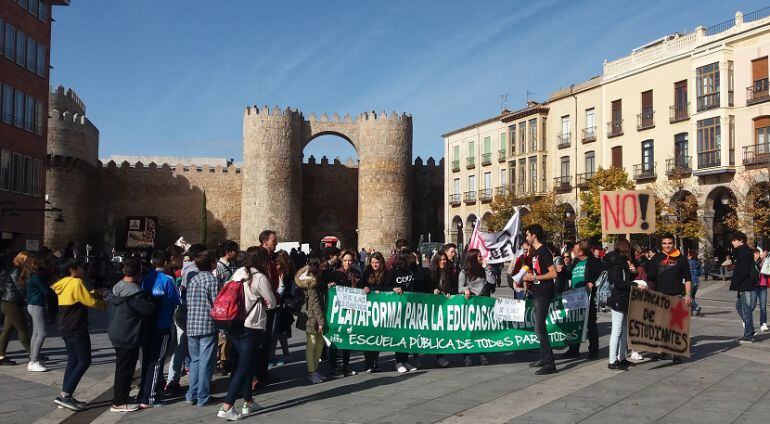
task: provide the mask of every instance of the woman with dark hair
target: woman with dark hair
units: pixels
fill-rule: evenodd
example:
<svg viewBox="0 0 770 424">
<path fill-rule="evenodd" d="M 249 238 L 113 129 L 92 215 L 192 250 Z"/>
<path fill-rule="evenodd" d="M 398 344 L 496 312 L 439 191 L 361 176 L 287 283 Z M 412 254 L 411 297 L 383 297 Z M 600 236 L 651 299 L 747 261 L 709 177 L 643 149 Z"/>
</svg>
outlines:
<svg viewBox="0 0 770 424">
<path fill-rule="evenodd" d="M 388 277 L 387 286 L 393 287 L 393 291 L 399 295 L 403 294 L 403 292 L 409 292 L 416 291 L 416 281 L 414 273 L 413 261 L 413 257 L 411 253 L 408 249 L 402 249 L 402 251 L 396 255 L 393 262 L 393 266 Z M 399 352 L 395 352 L 396 370 L 400 373 L 404 373 L 417 370 L 418 368 L 409 362 L 409 353 Z"/>
<path fill-rule="evenodd" d="M 45 306 L 50 292 L 51 292 L 48 279 L 48 265 L 46 259 L 42 255 L 36 254 L 31 254 L 24 263 L 19 278 L 22 286 L 26 286 L 27 309 L 32 319 L 33 330 L 30 345 L 30 360 L 27 367 L 28 371 L 35 372 L 43 372 L 47 369 L 40 363 L 43 359 L 40 354 L 41 349 L 46 336 L 45 327 Z"/>
<path fill-rule="evenodd" d="M 374 252 L 368 255 L 368 265 L 366 266 L 359 284 L 367 295 L 372 291 L 379 292 L 388 289 L 387 285 L 388 271 L 386 265 L 384 256 L 379 252 Z M 380 371 L 378 360 L 380 351 L 364 351 L 364 359 L 367 373 L 373 373 Z"/>
<path fill-rule="evenodd" d="M 495 285 L 495 278 L 493 274 L 492 268 L 481 255 L 479 249 L 469 249 L 466 254 L 463 270 L 459 272 L 458 283 L 458 293 L 465 295 L 467 300 L 472 296 L 484 296 L 489 297 L 492 289 Z M 472 362 L 469 354 L 464 354 L 464 366 L 471 366 Z M 480 354 L 480 361 L 481 365 L 488 365 L 488 360 L 484 354 Z"/>
<path fill-rule="evenodd" d="M 327 281 L 327 286 L 332 287 L 336 285 L 358 288 L 360 280 L 360 272 L 353 266 L 356 262 L 356 257 L 355 253 L 349 250 L 344 250 L 340 257 L 341 265 L 339 269 L 333 271 L 329 274 L 329 281 Z M 350 369 L 350 350 L 339 350 L 334 347 L 330 347 L 329 352 L 329 357 L 330 375 L 337 377 L 356 375 L 356 371 Z M 342 370 L 337 369 L 337 360 L 338 352 L 342 352 Z"/>
<path fill-rule="evenodd" d="M 296 286 L 304 292 L 304 300 L 297 325 L 300 330 L 303 325 L 306 332 L 306 361 L 309 381 L 313 384 L 322 383 L 326 379 L 317 371 L 324 345 L 323 330 L 326 324 L 325 317 L 326 293 L 321 283 L 321 273 L 320 260 L 312 255 L 307 265 L 298 270 L 295 276 Z"/>
<path fill-rule="evenodd" d="M 91 364 L 91 342 L 89 334 L 88 307 L 102 310 L 106 309 L 106 304 L 101 298 L 88 291 L 83 281 L 84 269 L 80 261 L 69 257 L 61 265 L 62 272 L 68 272 L 69 276 L 63 277 L 50 287 L 57 294 L 59 311 L 57 318 L 57 325 L 59 333 L 64 341 L 68 357 L 61 392 L 54 402 L 60 406 L 78 412 L 85 410 L 86 403 L 77 401 L 73 395 L 81 379 Z"/>
<path fill-rule="evenodd" d="M 441 251 L 436 253 L 431 261 L 429 269 L 430 281 L 433 294 L 440 295 L 445 295 L 448 299 L 452 294 L 457 293 L 457 276 L 456 269 L 451 264 L 445 252 Z M 442 368 L 449 366 L 449 361 L 445 359 L 443 354 L 436 355 L 438 365 Z"/>
<path fill-rule="evenodd" d="M 232 281 L 241 281 L 244 285 L 244 307 L 247 312 L 243 327 L 232 328 L 228 333 L 238 354 L 238 364 L 231 378 L 226 396 L 217 416 L 229 420 L 235 420 L 252 414 L 261 408 L 253 400 L 252 380 L 257 370 L 257 351 L 266 338 L 267 318 L 267 310 L 276 308 L 276 299 L 268 277 L 270 266 L 270 253 L 264 247 L 258 247 L 245 257 L 244 266 L 236 270 L 231 277 Z M 238 395 L 243 396 L 244 401 L 240 415 L 233 407 Z"/>
<path fill-rule="evenodd" d="M 25 288 L 19 278 L 21 270 L 29 255 L 26 251 L 22 251 L 15 256 L 12 262 L 12 266 L 0 270 L 0 309 L 4 316 L 4 322 L 2 332 L 0 335 L 0 365 L 16 365 L 15 361 L 9 359 L 5 356 L 10 334 L 13 329 L 17 330 L 18 337 L 20 342 L 27 352 L 30 352 L 30 341 L 24 312 L 25 300 L 24 296 Z"/>
<path fill-rule="evenodd" d="M 620 239 L 615 242 L 614 250 L 606 255 L 603 259 L 609 282 L 613 285 L 613 290 L 607 302 L 612 314 L 612 326 L 609 349 L 609 361 L 608 368 L 612 370 L 627 370 L 631 362 L 626 359 L 627 353 L 627 318 L 631 286 L 637 285 L 633 280 L 633 276 L 629 266 L 632 254 L 630 242 L 625 239 Z"/>
<path fill-rule="evenodd" d="M 278 273 L 279 285 L 277 291 L 280 297 L 280 302 L 277 306 L 276 318 L 277 320 L 271 342 L 270 354 L 271 354 L 270 368 L 284 365 L 290 356 L 288 340 L 291 336 L 291 327 L 294 320 L 292 310 L 290 306 L 294 303 L 293 290 L 295 268 L 289 255 L 286 251 L 282 250 L 277 252 L 276 257 L 276 266 Z M 279 342 L 280 342 L 284 359 L 278 359 L 275 355 L 275 351 Z"/>
</svg>

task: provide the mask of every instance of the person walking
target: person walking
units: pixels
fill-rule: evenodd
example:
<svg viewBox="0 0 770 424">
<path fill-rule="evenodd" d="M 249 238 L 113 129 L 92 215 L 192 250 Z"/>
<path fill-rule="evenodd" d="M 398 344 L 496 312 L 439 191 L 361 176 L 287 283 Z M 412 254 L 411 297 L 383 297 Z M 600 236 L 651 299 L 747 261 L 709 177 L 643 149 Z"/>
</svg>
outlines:
<svg viewBox="0 0 770 424">
<path fill-rule="evenodd" d="M 25 305 L 24 292 L 19 286 L 20 283 L 19 278 L 23 266 L 30 255 L 26 252 L 20 252 L 14 257 L 11 267 L 0 271 L 0 309 L 4 317 L 2 333 L 0 333 L 0 365 L 15 365 L 16 362 L 6 357 L 6 352 L 11 331 L 15 329 L 17 333 L 19 341 L 27 352 L 31 353 L 29 334 L 24 311 Z"/>
<path fill-rule="evenodd" d="M 245 318 L 242 326 L 237 326 L 228 331 L 228 335 L 238 355 L 237 364 L 231 377 L 225 399 L 217 414 L 218 417 L 233 421 L 252 414 L 261 408 L 254 402 L 251 383 L 255 370 L 255 353 L 265 339 L 267 319 L 267 310 L 276 308 L 276 300 L 267 274 L 270 267 L 269 251 L 261 247 L 246 256 L 244 266 L 235 271 L 231 280 L 243 283 Z M 235 410 L 234 405 L 238 396 L 242 396 L 244 400 L 240 414 Z"/>
<path fill-rule="evenodd" d="M 125 261 L 123 265 L 123 278 L 111 289 L 111 295 L 108 299 L 108 308 L 109 322 L 108 335 L 116 354 L 112 403 L 110 408 L 110 412 L 132 412 L 140 409 L 140 405 L 130 403 L 129 394 L 140 348 L 144 340 L 143 329 L 143 322 L 155 314 L 155 305 L 151 295 L 140 287 L 141 265 L 137 259 L 131 258 Z"/>
<path fill-rule="evenodd" d="M 540 361 L 530 363 L 530 367 L 539 368 L 534 374 L 541 375 L 557 373 L 546 325 L 546 320 L 549 307 L 555 295 L 555 285 L 554 280 L 557 275 L 553 262 L 553 255 L 545 245 L 546 235 L 541 225 L 533 224 L 525 228 L 525 237 L 532 250 L 532 270 L 523 276 L 523 281 L 527 282 L 527 290 L 531 293 L 534 300 L 535 328 L 540 347 Z"/>
<path fill-rule="evenodd" d="M 458 283 L 458 294 L 464 295 L 467 300 L 472 296 L 482 296 L 489 297 L 492 289 L 495 287 L 496 283 L 492 268 L 483 257 L 478 249 L 469 249 L 466 253 L 463 270 L 459 272 Z M 472 361 L 469 354 L 464 354 L 464 366 L 472 366 Z M 484 354 L 479 355 L 481 365 L 488 365 L 488 360 Z"/>
<path fill-rule="evenodd" d="M 273 308 L 267 312 L 266 341 L 259 348 L 257 354 L 257 366 L 255 387 L 267 386 L 268 382 L 270 363 L 271 350 L 273 335 L 275 331 L 277 311 Z M 270 281 L 277 303 L 281 301 L 281 297 L 278 293 L 280 282 L 279 274 L 276 264 L 276 255 L 275 251 L 277 244 L 277 236 L 275 231 L 271 230 L 264 230 L 259 234 L 258 239 L 261 247 L 268 251 L 270 259 L 270 266 L 267 275 Z M 255 247 L 248 248 L 253 252 Z"/>
<path fill-rule="evenodd" d="M 30 344 L 30 360 L 27 367 L 28 371 L 33 372 L 45 372 L 47 369 L 41 364 L 42 360 L 41 350 L 46 336 L 45 321 L 45 313 L 47 300 L 51 292 L 48 280 L 48 264 L 46 260 L 42 255 L 36 254 L 30 254 L 23 266 L 19 279 L 22 285 L 26 288 L 27 308 L 29 314 L 32 319 L 32 325 L 33 329 Z"/>
<path fill-rule="evenodd" d="M 321 270 L 319 258 L 311 256 L 307 265 L 298 270 L 295 276 L 295 285 L 303 291 L 304 299 L 301 314 L 304 313 L 305 317 L 298 319 L 298 328 L 302 329 L 303 323 L 306 334 L 306 362 L 308 373 L 308 380 L 313 384 L 322 383 L 325 379 L 318 371 L 318 366 L 324 346 L 323 330 L 326 325 L 325 317 L 326 301 L 326 292 L 322 287 L 321 280 Z"/>
<path fill-rule="evenodd" d="M 163 380 L 163 366 L 170 337 L 174 311 L 181 302 L 173 277 L 166 273 L 168 259 L 165 251 L 159 250 L 152 253 L 151 265 L 155 268 L 146 274 L 142 281 L 142 289 L 152 296 L 156 311 L 145 329 L 142 350 L 142 356 L 141 379 L 139 393 L 137 397 L 140 409 L 144 409 L 152 407 L 159 403 L 157 392 L 158 382 Z"/>
<path fill-rule="evenodd" d="M 627 353 L 627 318 L 631 287 L 636 285 L 632 278 L 632 274 L 629 266 L 631 251 L 630 243 L 625 239 L 620 239 L 615 242 L 614 250 L 606 254 L 602 260 L 607 271 L 607 278 L 613 288 L 607 303 L 611 311 L 612 323 L 609 350 L 609 361 L 608 368 L 612 370 L 627 370 L 631 362 L 626 359 Z"/>
<path fill-rule="evenodd" d="M 388 271 L 385 265 L 385 259 L 381 252 L 372 252 L 369 256 L 369 262 L 364 271 L 360 281 L 364 292 L 367 296 L 372 290 L 376 293 L 390 289 L 386 286 L 388 279 Z M 373 373 L 380 372 L 379 361 L 379 351 L 364 351 L 364 360 L 367 373 Z"/>
<path fill-rule="evenodd" d="M 57 296 L 58 309 L 57 320 L 57 328 L 64 342 L 68 357 L 61 390 L 59 395 L 53 402 L 60 406 L 78 412 L 83 411 L 88 404 L 79 401 L 74 398 L 74 393 L 81 379 L 91 364 L 91 342 L 89 333 L 88 308 L 104 310 L 106 306 L 105 302 L 98 296 L 89 292 L 83 281 L 84 269 L 80 260 L 68 258 L 62 262 L 61 269 L 69 275 L 60 279 L 52 285 L 52 290 Z"/>
<path fill-rule="evenodd" d="M 694 249 L 688 249 L 688 262 L 691 274 L 692 289 L 692 296 L 691 315 L 700 317 L 702 310 L 701 306 L 696 302 L 696 296 L 700 282 L 701 266 L 698 260 L 698 251 Z"/>
<path fill-rule="evenodd" d="M 362 273 L 365 269 L 367 264 L 367 255 L 368 257 L 366 250 L 362 247 L 360 253 L 359 251 L 358 261 L 359 269 Z"/>
<path fill-rule="evenodd" d="M 190 357 L 189 387 L 185 397 L 187 403 L 191 405 L 196 404 L 200 407 L 205 406 L 211 398 L 210 385 L 216 363 L 216 352 L 217 330 L 210 315 L 211 310 L 219 290 L 219 283 L 213 272 L 216 266 L 216 257 L 212 251 L 204 250 L 196 255 L 194 260 L 198 273 L 191 279 L 187 288 L 187 327 L 188 349 Z"/>
<path fill-rule="evenodd" d="M 764 264 L 770 260 L 767 255 L 767 251 L 761 252 L 761 257 L 757 263 L 757 267 L 760 271 L 760 276 L 758 285 L 754 289 L 755 294 L 754 299 L 756 300 L 751 301 L 753 310 L 757 302 L 759 303 L 760 313 L 760 331 L 764 333 L 768 331 L 767 318 L 767 291 L 768 283 L 770 280 L 770 274 L 766 273 L 770 266 L 766 267 Z"/>
</svg>

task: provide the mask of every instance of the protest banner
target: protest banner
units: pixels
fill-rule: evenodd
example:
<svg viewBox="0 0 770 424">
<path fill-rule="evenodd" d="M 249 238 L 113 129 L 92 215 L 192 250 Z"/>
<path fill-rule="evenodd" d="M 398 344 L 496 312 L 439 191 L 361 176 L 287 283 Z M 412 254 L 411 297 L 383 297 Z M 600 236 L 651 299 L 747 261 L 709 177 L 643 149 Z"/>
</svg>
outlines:
<svg viewBox="0 0 770 424">
<path fill-rule="evenodd" d="M 366 294 L 362 291 L 364 290 L 345 286 L 338 286 L 336 292 L 340 308 L 345 309 L 351 309 L 361 311 L 366 311 L 368 306 L 367 305 Z"/>
<path fill-rule="evenodd" d="M 440 354 L 498 352 L 539 348 L 539 342 L 534 331 L 534 302 L 527 299 L 522 322 L 504 321 L 495 318 L 496 298 L 475 296 L 468 299 L 461 295 L 450 296 L 405 292 L 401 296 L 393 292 L 371 293 L 367 295 L 367 309 L 363 311 L 341 308 L 337 291 L 340 287 L 332 287 L 329 291 L 329 299 L 326 312 L 327 328 L 324 335 L 333 346 L 340 349 Z M 581 342 L 587 316 L 587 308 L 564 310 L 562 295 L 557 295 L 550 306 L 546 323 L 551 345 L 558 348 Z"/>
<path fill-rule="evenodd" d="M 632 287 L 630 298 L 628 317 L 628 348 L 633 350 L 658 353 L 667 353 L 679 356 L 690 357 L 690 309 L 680 297 L 666 295 L 659 292 Z"/>
<path fill-rule="evenodd" d="M 602 233 L 606 235 L 611 234 L 628 234 L 639 233 L 650 234 L 655 232 L 655 204 L 652 192 L 645 190 L 627 190 L 623 191 L 600 191 L 600 210 Z"/>
<path fill-rule="evenodd" d="M 521 243 L 520 236 L 520 213 L 518 208 L 502 230 L 498 232 L 490 233 L 480 231 L 480 220 L 477 221 L 470 239 L 468 249 L 478 249 L 481 255 L 490 264 L 498 264 L 513 261 Z"/>
</svg>

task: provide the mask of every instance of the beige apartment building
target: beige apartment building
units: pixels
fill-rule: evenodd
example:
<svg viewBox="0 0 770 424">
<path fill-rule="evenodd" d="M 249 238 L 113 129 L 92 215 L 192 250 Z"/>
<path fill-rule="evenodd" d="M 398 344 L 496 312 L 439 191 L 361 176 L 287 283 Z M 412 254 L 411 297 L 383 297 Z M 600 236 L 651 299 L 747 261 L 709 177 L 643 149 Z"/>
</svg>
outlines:
<svg viewBox="0 0 770 424">
<path fill-rule="evenodd" d="M 555 190 L 564 203 L 565 223 L 580 215 L 579 195 L 599 167 L 623 167 L 640 188 L 653 185 L 669 199 L 697 195 L 707 227 L 706 239 L 689 241 L 707 255 L 728 245 L 729 230 L 722 224 L 723 217 L 736 213 L 736 191 L 748 192 L 746 184 L 767 185 L 767 171 L 770 166 L 770 93 L 768 85 L 768 54 L 770 50 L 770 7 L 745 15 L 738 12 L 734 18 L 709 28 L 699 27 L 691 33 L 668 35 L 633 50 L 630 55 L 604 63 L 602 75 L 554 92 L 544 104 L 539 104 L 543 152 L 539 154 L 543 164 L 536 169 L 547 187 L 537 187 L 540 192 Z M 445 207 L 446 240 L 456 240 L 463 231 L 466 241 L 470 230 L 467 223 L 489 212 L 488 203 L 452 204 L 452 194 L 471 190 L 467 181 L 473 170 L 455 170 L 450 166 L 444 169 L 448 203 Z M 504 118 L 511 112 L 505 111 L 495 118 L 444 135 L 447 158 L 467 160 L 466 155 L 483 153 L 476 145 L 470 151 L 468 145 L 488 133 L 505 133 Z M 667 192 L 669 179 L 675 176 L 687 176 L 685 189 Z M 519 161 L 517 157 L 495 167 L 511 169 Z M 504 180 L 494 180 L 495 184 L 505 188 Z M 506 181 L 509 189 L 516 183 L 510 178 Z M 762 239 L 768 235 L 753 235 Z"/>
</svg>

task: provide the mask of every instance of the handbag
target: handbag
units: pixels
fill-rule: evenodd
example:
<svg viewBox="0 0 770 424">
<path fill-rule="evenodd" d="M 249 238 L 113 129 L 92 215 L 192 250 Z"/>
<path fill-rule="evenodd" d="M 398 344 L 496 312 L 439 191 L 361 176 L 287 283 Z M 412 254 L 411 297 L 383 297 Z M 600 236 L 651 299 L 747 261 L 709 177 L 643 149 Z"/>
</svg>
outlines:
<svg viewBox="0 0 770 424">
<path fill-rule="evenodd" d="M 760 269 L 761 274 L 768 275 L 770 275 L 770 255 L 768 255 L 763 262 L 761 270 Z"/>
<path fill-rule="evenodd" d="M 307 330 L 307 326 L 308 318 L 307 314 L 303 312 L 300 312 L 297 316 L 295 324 L 295 327 L 300 330 L 305 331 Z"/>
</svg>

